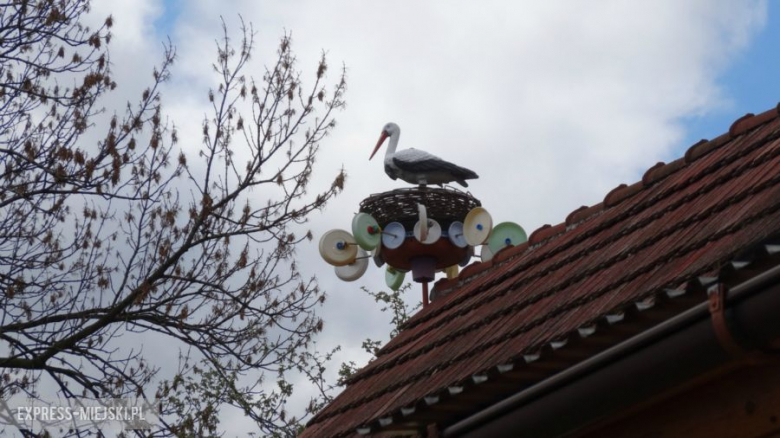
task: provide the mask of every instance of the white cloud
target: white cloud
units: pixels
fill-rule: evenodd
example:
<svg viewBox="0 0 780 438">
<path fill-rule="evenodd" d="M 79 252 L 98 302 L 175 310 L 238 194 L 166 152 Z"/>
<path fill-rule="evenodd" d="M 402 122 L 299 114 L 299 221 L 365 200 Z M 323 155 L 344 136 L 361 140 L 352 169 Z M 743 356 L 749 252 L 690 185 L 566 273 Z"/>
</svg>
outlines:
<svg viewBox="0 0 780 438">
<path fill-rule="evenodd" d="M 530 232 L 544 223 L 559 223 L 577 206 L 597 203 L 616 184 L 636 182 L 655 161 L 677 158 L 685 128 L 680 119 L 728 104 L 717 77 L 765 22 L 766 1 L 655 1 L 651 2 L 495 1 L 368 2 L 355 0 L 280 2 L 238 0 L 226 2 L 183 1 L 171 36 L 179 54 L 166 105 L 169 115 L 196 138 L 201 117 L 207 113 L 205 93 L 214 82 L 210 67 L 222 15 L 237 38 L 237 13 L 255 25 L 259 45 L 252 74 L 261 77 L 263 60 L 269 60 L 283 30 L 292 31 L 300 68 L 311 77 L 322 49 L 327 50 L 333 79 L 342 61 L 348 66 L 348 109 L 338 116 L 340 127 L 324 142 L 314 183 L 327 184 L 343 164 L 349 175 L 346 192 L 310 223 L 317 237 L 330 228 L 347 228 L 360 200 L 371 194 L 403 186 L 385 177 L 381 160 L 366 161 L 384 122 L 396 121 L 404 131 L 399 148 L 418 147 L 475 170 L 482 177 L 469 188 L 498 221 L 516 220 Z M 375 304 L 358 289 L 363 284 L 374 290 L 384 287 L 383 272 L 373 266 L 358 283 L 341 283 L 317 254 L 316 241 L 300 251 L 302 269 L 317 276 L 331 297 L 321 313 L 327 322 L 321 344 L 350 346 L 340 358 L 364 360 L 354 349 L 365 337 L 383 337 L 388 329 Z M 161 37 L 149 27 L 161 10 L 160 3 L 97 2 L 97 11 L 117 11 L 113 60 L 128 82 L 146 81 L 148 69 L 138 76 L 138 57 L 145 50 L 159 50 Z"/>
</svg>

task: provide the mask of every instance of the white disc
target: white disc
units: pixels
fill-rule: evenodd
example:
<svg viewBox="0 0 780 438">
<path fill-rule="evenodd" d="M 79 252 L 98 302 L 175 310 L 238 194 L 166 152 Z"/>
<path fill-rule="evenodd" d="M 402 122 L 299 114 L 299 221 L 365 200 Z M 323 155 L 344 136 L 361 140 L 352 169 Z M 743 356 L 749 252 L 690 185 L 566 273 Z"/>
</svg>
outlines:
<svg viewBox="0 0 780 438">
<path fill-rule="evenodd" d="M 423 242 L 428 239 L 428 228 L 427 211 L 426 207 L 422 204 L 418 204 L 418 213 L 419 221 L 418 219 L 419 229 L 415 224 L 414 234 L 418 241 Z"/>
<path fill-rule="evenodd" d="M 398 222 L 392 222 L 387 224 L 382 231 L 382 244 L 389 249 L 396 249 L 402 245 L 406 236 L 406 232 L 402 224 Z"/>
<path fill-rule="evenodd" d="M 457 221 L 452 222 L 448 229 L 448 237 L 452 244 L 460 248 L 464 248 L 469 245 L 465 238 L 464 231 L 464 223 Z"/>
<path fill-rule="evenodd" d="M 425 245 L 434 243 L 439 240 L 442 234 L 441 227 L 438 222 L 432 219 L 428 219 L 426 227 L 423 226 L 423 222 L 419 221 L 415 224 L 413 232 L 416 239 Z M 422 228 L 427 228 L 427 236 L 423 239 Z"/>
<path fill-rule="evenodd" d="M 480 255 L 481 259 L 482 262 L 486 262 L 490 261 L 493 257 L 493 253 L 488 246 L 489 245 L 482 245 L 481 247 L 481 251 Z"/>
<path fill-rule="evenodd" d="M 356 260 L 352 263 L 347 265 L 334 267 L 335 271 L 338 278 L 344 281 L 350 282 L 359 279 L 366 272 L 368 265 L 368 255 L 363 249 L 359 249 Z"/>
<path fill-rule="evenodd" d="M 492 217 L 484 208 L 478 207 L 474 207 L 467 215 L 464 221 L 464 236 L 469 245 L 476 246 L 483 244 L 488 238 L 491 232 L 492 226 Z"/>
</svg>

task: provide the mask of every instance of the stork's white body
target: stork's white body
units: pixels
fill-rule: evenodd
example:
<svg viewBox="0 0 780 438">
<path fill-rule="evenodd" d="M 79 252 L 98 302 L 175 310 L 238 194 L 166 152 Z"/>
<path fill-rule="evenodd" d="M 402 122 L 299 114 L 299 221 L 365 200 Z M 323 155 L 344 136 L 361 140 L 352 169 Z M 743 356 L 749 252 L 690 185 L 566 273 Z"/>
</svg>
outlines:
<svg viewBox="0 0 780 438">
<path fill-rule="evenodd" d="M 380 140 L 375 148 L 374 153 L 379 149 L 385 138 L 389 138 L 389 143 L 384 160 L 385 171 L 392 180 L 399 179 L 409 183 L 422 185 L 431 184 L 441 185 L 452 182 L 457 182 L 465 187 L 469 186 L 464 180 L 478 178 L 477 174 L 472 171 L 453 164 L 427 152 L 415 149 L 408 149 L 396 151 L 400 136 L 400 128 L 395 123 L 388 123 L 383 130 Z"/>
</svg>

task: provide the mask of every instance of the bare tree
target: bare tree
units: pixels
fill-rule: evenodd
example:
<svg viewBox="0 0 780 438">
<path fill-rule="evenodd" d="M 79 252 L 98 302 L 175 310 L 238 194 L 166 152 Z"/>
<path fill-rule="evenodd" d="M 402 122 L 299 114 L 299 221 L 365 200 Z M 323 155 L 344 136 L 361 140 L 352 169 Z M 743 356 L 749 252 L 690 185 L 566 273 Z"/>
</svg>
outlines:
<svg viewBox="0 0 780 438">
<path fill-rule="evenodd" d="M 234 405 L 257 422 L 259 434 L 293 434 L 301 419 L 287 414 L 284 405 L 292 390 L 287 373 L 298 371 L 315 379 L 322 374 L 321 357 L 311 351 L 313 336 L 323 328 L 314 310 L 326 297 L 313 279 L 302 278 L 295 264 L 295 246 L 312 235 L 297 227 L 343 188 L 344 172 L 317 194 L 307 191 L 320 141 L 334 128 L 333 112 L 343 107 L 344 73 L 331 85 L 325 85 L 327 66 L 323 55 L 308 87 L 302 83 L 288 35 L 281 39 L 276 58 L 258 81 L 244 74 L 253 48 L 253 29 L 242 25 L 240 40 L 234 46 L 225 27 L 213 66 L 221 84 L 206 95 L 213 111 L 202 123 L 201 147 L 189 144 L 179 150 L 176 127 L 163 121 L 160 87 L 168 79 L 175 53 L 169 46 L 146 91 L 121 114 L 105 114 L 101 105 L 114 89 L 107 49 L 113 18 L 94 30 L 81 24 L 90 2 L 75 0 L 33 0 L 2 3 L 0 13 L 0 304 L 0 389 L 3 397 L 20 393 L 37 395 L 44 386 L 55 385 L 62 396 L 94 398 L 140 396 L 159 403 L 165 415 L 163 427 L 145 434 L 187 436 L 215 434 L 220 406 Z M 171 371 L 144 352 L 144 342 L 180 350 L 179 366 Z"/>
</svg>

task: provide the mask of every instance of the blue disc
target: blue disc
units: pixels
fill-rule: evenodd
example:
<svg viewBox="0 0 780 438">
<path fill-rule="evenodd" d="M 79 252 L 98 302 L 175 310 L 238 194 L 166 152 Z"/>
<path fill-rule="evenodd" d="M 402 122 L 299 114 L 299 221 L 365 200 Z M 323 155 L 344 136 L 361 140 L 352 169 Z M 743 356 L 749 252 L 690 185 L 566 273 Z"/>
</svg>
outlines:
<svg viewBox="0 0 780 438">
<path fill-rule="evenodd" d="M 448 237 L 452 244 L 460 248 L 464 248 L 468 246 L 464 233 L 464 223 L 457 221 L 452 222 L 448 229 Z"/>
<path fill-rule="evenodd" d="M 402 245 L 406 236 L 406 232 L 403 225 L 398 222 L 392 222 L 387 224 L 382 231 L 382 244 L 389 249 L 396 249 Z"/>
</svg>

